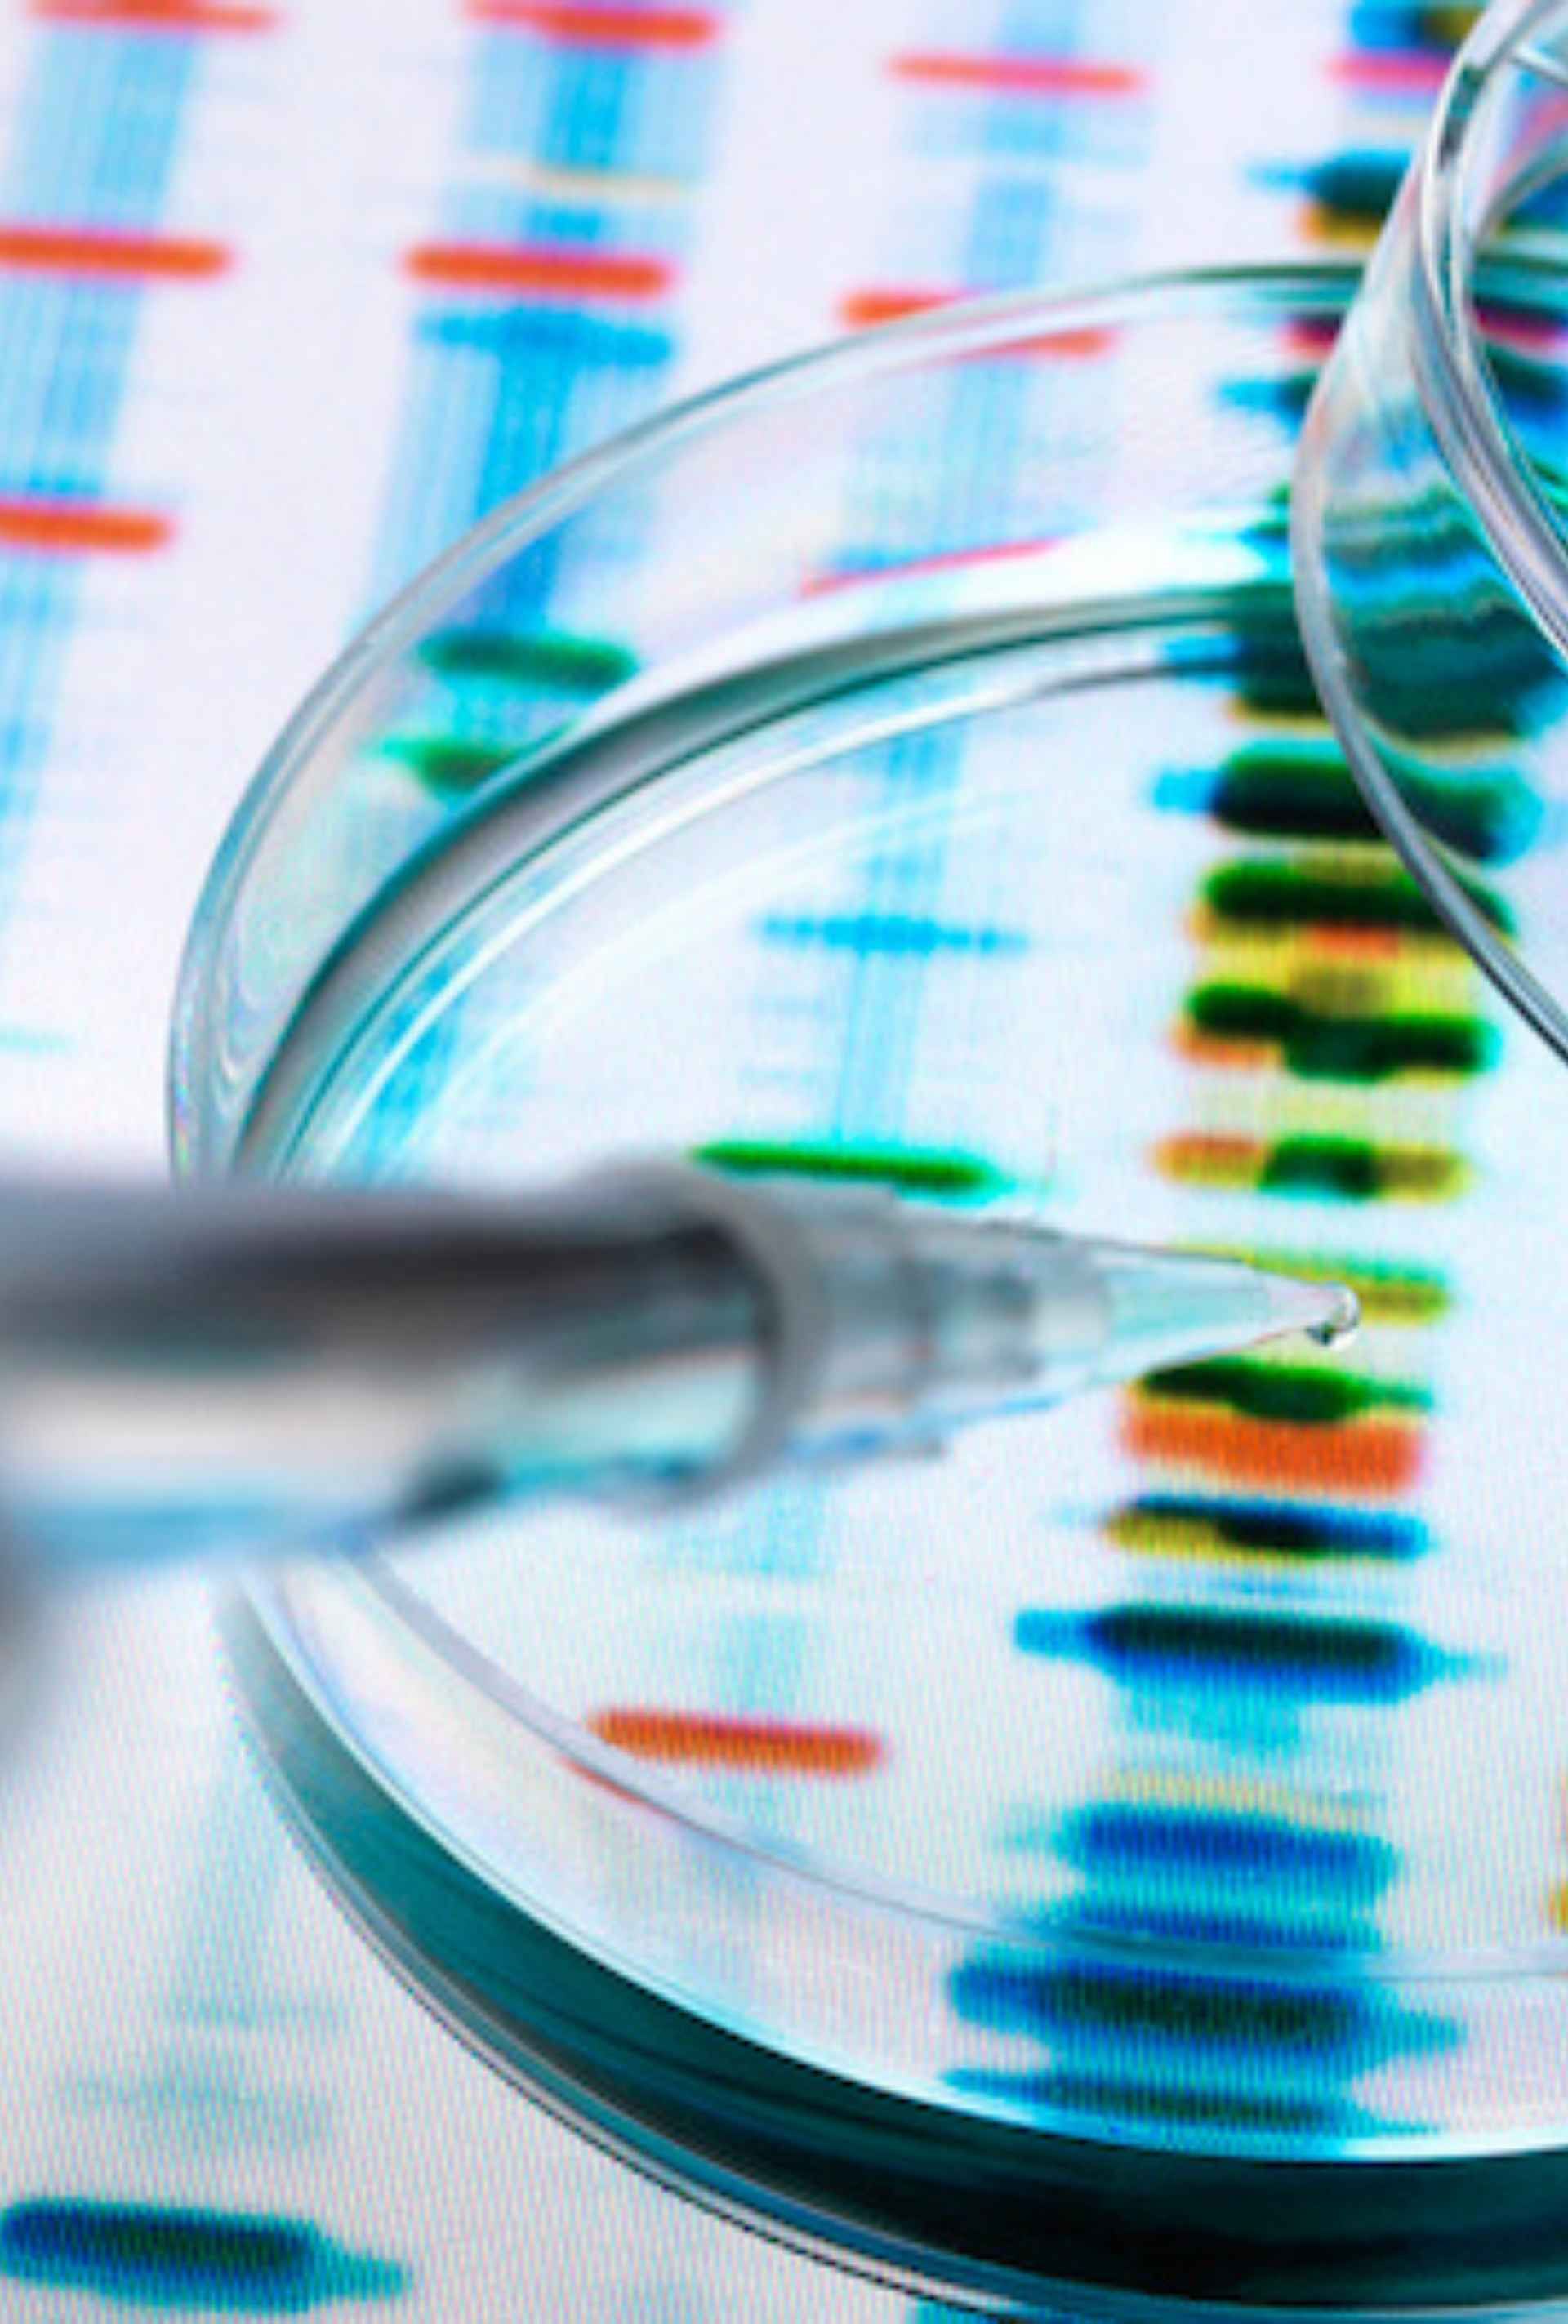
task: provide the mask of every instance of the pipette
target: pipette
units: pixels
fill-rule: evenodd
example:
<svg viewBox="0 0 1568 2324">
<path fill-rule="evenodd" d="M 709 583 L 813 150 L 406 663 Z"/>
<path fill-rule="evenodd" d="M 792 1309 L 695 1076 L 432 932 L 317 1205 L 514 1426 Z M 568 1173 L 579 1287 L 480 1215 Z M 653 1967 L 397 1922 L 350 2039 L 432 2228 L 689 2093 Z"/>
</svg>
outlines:
<svg viewBox="0 0 1568 2324">
<path fill-rule="evenodd" d="M 939 1443 L 964 1424 L 1292 1332 L 1333 1340 L 1355 1325 L 1353 1295 L 1237 1263 L 1066 1235 L 1015 1214 L 945 1210 L 878 1190 L 732 1178 L 686 1165 L 650 1163 L 522 1199 L 235 1183 L 172 1192 L 13 1188 L 0 1196 L 0 1482 L 12 1530 L 51 1575 L 213 1546 L 357 1535 L 491 1498 L 573 1492 L 669 1505 L 814 1459 L 852 1461 Z"/>
</svg>

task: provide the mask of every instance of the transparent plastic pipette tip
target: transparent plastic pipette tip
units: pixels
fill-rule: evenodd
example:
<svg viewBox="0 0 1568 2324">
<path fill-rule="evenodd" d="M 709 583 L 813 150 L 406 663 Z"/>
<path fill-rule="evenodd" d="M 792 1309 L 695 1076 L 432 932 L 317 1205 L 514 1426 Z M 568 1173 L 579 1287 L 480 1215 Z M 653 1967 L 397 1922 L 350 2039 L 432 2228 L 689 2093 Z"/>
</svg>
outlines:
<svg viewBox="0 0 1568 2324">
<path fill-rule="evenodd" d="M 1234 1260 L 1093 1242 L 1084 1246 L 1108 1304 L 1108 1326 L 1097 1370 L 1107 1381 L 1230 1353 L 1283 1336 L 1306 1336 L 1324 1347 L 1337 1347 L 1356 1333 L 1360 1309 L 1355 1294 L 1343 1284 L 1300 1279 Z"/>
</svg>

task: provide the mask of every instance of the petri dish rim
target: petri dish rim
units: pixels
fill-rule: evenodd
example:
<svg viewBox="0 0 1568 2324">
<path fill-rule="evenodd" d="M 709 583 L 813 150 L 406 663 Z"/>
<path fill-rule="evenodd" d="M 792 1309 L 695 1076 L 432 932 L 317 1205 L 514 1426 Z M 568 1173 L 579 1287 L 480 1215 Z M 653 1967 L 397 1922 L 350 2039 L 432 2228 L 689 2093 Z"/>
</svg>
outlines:
<svg viewBox="0 0 1568 2324">
<path fill-rule="evenodd" d="M 1028 337 L 1073 337 L 1114 327 L 1132 307 L 1141 321 L 1189 313 L 1194 301 L 1342 318 L 1361 270 L 1355 260 L 1330 259 L 1170 270 L 1103 280 L 1062 294 L 1012 293 L 971 298 L 833 340 L 707 388 L 628 428 L 504 502 L 396 593 L 336 657 L 288 719 L 238 801 L 198 897 L 176 982 L 165 1073 L 165 1124 L 176 1172 L 229 1168 L 234 1157 L 202 1130 L 203 1097 L 220 1037 L 208 989 L 210 964 L 251 864 L 309 760 L 339 723 L 349 723 L 355 704 L 447 611 L 548 531 L 684 445 L 719 434 L 819 392 L 897 373 L 932 360 L 979 355 Z M 483 798 L 468 812 L 476 818 L 487 810 Z"/>
<path fill-rule="evenodd" d="M 1562 663 L 1568 667 L 1568 552 L 1508 419 L 1483 348 L 1471 248 L 1461 224 L 1480 123 L 1538 25 L 1563 16 L 1563 0 L 1494 0 L 1455 58 L 1385 235 L 1409 242 L 1410 266 L 1403 278 L 1412 307 L 1401 322 L 1426 425 L 1452 474 L 1453 486 L 1499 570 Z M 1444 921 L 1530 1027 L 1559 1055 L 1568 1058 L 1568 1012 L 1498 933 L 1436 851 L 1362 727 L 1360 706 L 1336 649 L 1325 581 L 1314 548 L 1325 527 L 1328 420 L 1321 390 L 1304 423 L 1293 493 L 1292 533 L 1297 608 L 1314 675 L 1356 779 L 1382 829 Z M 1509 264 L 1527 276 L 1531 262 L 1516 258 Z"/>
<path fill-rule="evenodd" d="M 1353 261 L 1184 270 L 1120 279 L 1060 296 L 1015 295 L 962 302 L 821 347 L 714 388 L 618 436 L 505 503 L 410 583 L 339 655 L 287 724 L 242 799 L 199 899 L 181 966 L 169 1056 L 170 1136 L 177 1176 L 243 1166 L 244 1127 L 230 1154 L 192 1131 L 192 1092 L 198 1096 L 213 1036 L 207 970 L 256 847 L 322 739 L 384 669 L 435 623 L 445 610 L 552 526 L 673 448 L 827 387 L 1013 341 L 1202 312 L 1342 316 L 1360 273 Z M 1032 1933 L 1004 1914 L 856 1874 L 807 1848 L 786 1850 L 721 1818 L 633 1757 L 592 1737 L 528 1690 L 485 1664 L 485 1696 L 579 1768 L 717 1843 L 868 1912 L 1024 1947 Z M 1161 1967 L 1264 1972 L 1275 1982 L 1309 1981 L 1331 1962 L 1373 1985 L 1482 1982 L 1568 1976 L 1568 1935 L 1437 1951 L 1397 1941 L 1374 1948 L 1257 1947 L 1097 1928 L 1091 1922 L 1072 1932 L 1075 1953 L 1111 1963 L 1158 1958 Z M 473 1684 L 482 1659 L 368 1556 L 363 1561 L 364 1581 Z M 441 1831 L 392 1774 L 376 1763 L 374 1776 L 447 1847 L 467 1853 L 458 1836 Z M 464 823 L 490 811 L 483 796 L 440 836 L 445 849 Z M 573 825 L 568 816 L 546 831 L 540 856 Z M 1533 18 L 1563 0 L 1531 0 L 1514 15 Z M 1519 2149 L 1541 2147 L 1539 2129 L 1517 2135 Z M 252 1601 L 265 1606 L 272 1585 L 254 1584 Z M 370 1766 L 359 1737 L 341 1738 Z M 491 1865 L 502 1893 L 515 1893 Z"/>
<path fill-rule="evenodd" d="M 661 2117 L 660 2127 L 556 2043 L 520 2038 L 486 1985 L 431 1952 L 412 1921 L 364 1880 L 341 1840 L 338 1820 L 355 1825 L 354 1787 L 362 1780 L 378 1795 L 382 1780 L 266 1622 L 255 1594 L 231 1601 L 226 1629 L 232 1661 L 244 1668 L 258 1628 L 268 1650 L 263 1689 L 293 1692 L 320 1728 L 327 1758 L 347 1771 L 348 1800 L 335 1818 L 294 1788 L 285 1763 L 299 1743 L 290 1717 L 281 1752 L 273 1733 L 253 1730 L 247 1738 L 284 1822 L 349 1924 L 445 2029 L 522 2094 L 641 2175 L 807 2258 L 843 2267 L 909 2296 L 980 2303 L 987 2314 L 1073 2315 L 1110 2324 L 1189 2324 L 1202 2317 L 1250 2324 L 1424 2324 L 1559 2314 L 1560 2272 L 1552 2272 L 1543 2304 L 1538 2255 L 1512 2249 L 1519 2227 L 1518 2172 L 1529 2181 L 1524 2209 L 1545 2218 L 1561 2214 L 1563 2150 L 1550 2144 L 1430 2154 L 1416 2163 L 1365 2151 L 1353 2167 L 1354 2190 L 1392 2209 L 1370 2255 L 1330 2246 L 1314 2253 L 1314 2283 L 1303 2292 L 1292 2245 L 1241 2244 L 1214 2218 L 1237 2203 L 1289 2218 L 1297 2200 L 1318 2210 L 1330 2189 L 1344 2203 L 1343 2164 L 1322 2157 L 1262 2162 L 995 2121 L 980 2126 L 1028 2156 L 1028 2206 L 1040 2206 L 1047 2245 L 1065 2230 L 1076 2257 L 1052 2251 L 1045 2269 L 984 2232 L 959 2251 L 908 2218 L 909 2188 L 921 2189 L 918 2156 L 890 2213 L 869 2219 L 834 2186 L 779 2184 L 715 2149 L 700 2114 L 695 2140 Z M 1407 2294 L 1406 2271 L 1430 2286 L 1433 2267 L 1418 2250 L 1406 2261 L 1407 2235 L 1492 2204 L 1502 2250 L 1480 2263 L 1482 2283 L 1471 2299 L 1428 2288 Z M 858 2083 L 675 2003 L 675 2015 L 734 2052 L 733 2062 L 798 2075 L 854 2107 Z M 430 1843 L 443 1883 L 475 1886 L 475 1876 L 427 1817 L 416 1815 L 413 1831 Z M 890 2108 L 917 2145 L 955 2110 L 893 2095 Z M 548 1922 L 527 1911 L 507 1932 L 558 1951 L 563 1941 Z M 1127 2252 L 1127 2225 L 1148 2206 L 1154 2249 Z M 1161 2240 L 1174 2232 L 1182 2246 L 1181 2288 L 1172 2290 Z M 656 2011 L 669 2007 L 657 1988 L 633 1978 L 630 1990 Z M 507 1904 L 479 1874 L 476 1885 L 490 1914 Z M 318 1792 L 324 1776 L 318 1754 L 308 1790 Z M 344 1776 L 327 1766 L 327 1791 L 341 1790 Z"/>
<path fill-rule="evenodd" d="M 813 1849 L 769 1843 L 740 1821 L 693 1799 L 633 1757 L 594 1736 L 481 1653 L 373 1554 L 358 1558 L 358 1582 L 491 1708 L 503 1710 L 590 1781 L 610 1784 L 672 1822 L 784 1878 L 835 1895 L 858 1911 L 910 1921 L 922 1929 L 1028 1950 L 1041 1943 L 1030 1923 L 968 1907 L 960 1897 L 846 1870 Z M 1093 1923 L 1072 1925 L 1075 1958 L 1129 1965 L 1157 1956 L 1162 1969 L 1201 1968 L 1206 1974 L 1264 1974 L 1278 1985 L 1310 1984 L 1326 1970 L 1406 1987 L 1510 1980 L 1522 1974 L 1568 1976 L 1568 1937 L 1540 1940 L 1535 1946 L 1476 1946 L 1440 1952 L 1395 1943 L 1370 1949 L 1248 1946 L 1096 1928 Z M 356 1733 L 338 1739 L 383 1787 L 396 1793 L 404 1812 L 529 1912 L 538 1909 L 505 1874 L 439 1824 L 396 1770 L 384 1765 Z M 282 1643 L 281 1650 L 294 1681 L 326 1718 L 331 1716 L 302 1644 Z M 246 1584 L 252 1602 L 279 1604 L 275 1586 L 263 1574 Z M 1540 2135 L 1519 2133 L 1518 2148 L 1539 2148 Z M 286 1609 L 280 1627 L 299 1636 Z M 1373 2155 L 1379 2144 L 1373 2137 L 1360 2150 Z M 1506 2149 L 1508 2140 L 1493 2138 L 1492 2149 Z"/>
</svg>

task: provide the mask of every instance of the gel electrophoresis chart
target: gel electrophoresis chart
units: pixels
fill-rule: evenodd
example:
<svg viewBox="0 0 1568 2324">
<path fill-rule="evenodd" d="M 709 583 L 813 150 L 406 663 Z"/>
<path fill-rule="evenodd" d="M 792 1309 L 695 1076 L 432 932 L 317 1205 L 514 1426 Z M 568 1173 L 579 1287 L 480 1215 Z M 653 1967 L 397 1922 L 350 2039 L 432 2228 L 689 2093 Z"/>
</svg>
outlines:
<svg viewBox="0 0 1568 2324">
<path fill-rule="evenodd" d="M 563 458 L 733 371 L 982 289 L 1058 288 L 1144 269 L 1367 248 L 1473 10 L 1356 0 L 32 0 L 0 18 L 0 1120 L 15 1159 L 47 1170 L 164 1167 L 161 1078 L 172 976 L 206 862 L 248 776 L 300 693 L 364 614 L 471 524 Z M 1212 1204 L 1213 1239 L 1352 1281 L 1369 1323 L 1363 1347 L 1335 1364 L 1213 1363 L 1143 1383 L 1113 1407 L 1119 1492 L 1087 1517 L 1126 1587 L 1075 1614 L 1016 1598 L 992 1642 L 1006 1686 L 1068 1663 L 1093 1686 L 1118 1747 L 1070 1806 L 1013 1799 L 976 1844 L 978 1875 L 1250 1947 L 1398 1925 L 1400 1862 L 1383 1829 L 1292 1779 L 1298 1729 L 1327 1719 L 1378 1801 L 1388 1709 L 1486 1684 L 1493 1640 L 1462 1632 L 1425 1574 L 1477 1489 L 1434 1446 L 1480 1441 L 1507 1367 L 1476 1386 L 1464 1354 L 1492 1315 L 1548 1313 L 1563 1270 L 1488 1281 L 1489 1220 L 1542 1216 L 1554 1174 L 1531 1133 L 1553 1081 L 1384 855 L 1295 669 L 1262 659 L 1181 733 L 1146 800 L 1139 894 L 1158 897 L 1179 971 L 1148 1005 L 1161 1057 L 1140 1172 Z M 50 1639 L 0 1809 L 10 2037 L 0 2052 L 0 2310 L 20 2322 L 125 2311 L 678 2324 L 933 2319 L 940 2312 L 793 2257 L 657 2191 L 525 2106 L 440 2031 L 359 1944 L 282 1837 L 236 1739 L 204 1582 L 180 1578 L 105 1591 Z M 947 980 L 979 1009 L 1013 955 L 1004 866 L 956 920 L 935 842 L 920 862 L 756 927 L 751 988 L 724 1020 L 798 1092 L 820 1012 L 876 1028 L 834 1043 L 810 1126 L 838 1154 L 886 1149 L 901 1116 L 898 1015 Z M 735 1595 L 706 1642 L 755 1696 L 751 1717 L 706 1718 L 687 1688 L 582 1702 L 604 1738 L 779 1817 L 898 1835 L 902 1796 L 877 1705 L 837 1701 Z M 1231 2071 L 1176 1993 L 1073 1967 L 1026 1994 L 977 1946 L 950 1986 L 956 2071 L 1022 2104 L 1049 2059 L 1055 2102 L 1179 2130 Z M 1445 2019 L 1305 1988 L 1248 2003 L 1258 2126 L 1329 2135 L 1441 2081 Z M 1028 447 L 1005 395 L 976 393 L 963 475 L 865 475 L 830 586 L 920 556 L 945 491 L 1003 494 Z M 618 641 L 577 619 L 585 578 L 540 568 L 527 678 L 567 708 L 615 677 Z M 1194 1561 L 1232 1566 L 1259 1591 L 1342 1569 L 1357 1618 L 1295 1628 L 1197 1609 L 1181 1585 Z M 1528 1848 L 1497 1846 L 1514 1923 L 1568 1923 L 1568 1837 L 1551 1775 Z M 405 740 L 406 770 L 449 795 L 495 765 L 460 724 Z M 1289 382 L 1229 381 L 1235 405 L 1293 429 L 1324 345 L 1304 321 Z M 982 1193 L 986 1157 L 923 1136 L 904 1140 L 904 1168 L 938 1194 Z M 1504 793 L 1476 804 L 1475 859 L 1508 844 Z M 604 539 L 606 561 L 656 555 L 651 526 Z M 1071 425 L 1071 355 L 1051 391 Z"/>
</svg>

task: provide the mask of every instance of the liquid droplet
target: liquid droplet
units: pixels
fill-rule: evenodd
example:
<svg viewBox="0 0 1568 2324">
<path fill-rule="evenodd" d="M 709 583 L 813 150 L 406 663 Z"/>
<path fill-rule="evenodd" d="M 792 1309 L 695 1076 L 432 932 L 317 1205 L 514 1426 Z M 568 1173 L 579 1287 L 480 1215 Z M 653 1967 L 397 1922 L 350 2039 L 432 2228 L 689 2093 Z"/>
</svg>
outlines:
<svg viewBox="0 0 1568 2324">
<path fill-rule="evenodd" d="M 1324 1349 L 1337 1349 L 1348 1343 L 1358 1333 L 1361 1319 L 1360 1304 L 1356 1293 L 1346 1285 L 1331 1284 L 1321 1286 L 1326 1310 L 1320 1318 L 1306 1326 L 1307 1335 Z"/>
</svg>

